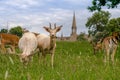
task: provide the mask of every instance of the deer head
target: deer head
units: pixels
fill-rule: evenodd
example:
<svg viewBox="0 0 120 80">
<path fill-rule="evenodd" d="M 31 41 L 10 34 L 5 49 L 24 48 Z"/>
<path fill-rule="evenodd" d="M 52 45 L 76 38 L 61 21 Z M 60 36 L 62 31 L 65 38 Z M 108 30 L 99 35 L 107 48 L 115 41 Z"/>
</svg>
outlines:
<svg viewBox="0 0 120 80">
<path fill-rule="evenodd" d="M 118 41 L 120 41 L 120 32 L 114 32 L 113 31 L 112 36 L 115 36 Z"/>
<path fill-rule="evenodd" d="M 51 24 L 51 22 L 49 27 L 44 27 L 45 30 L 50 33 L 50 37 L 56 38 L 54 37 L 56 37 L 56 33 L 61 30 L 62 25 L 60 26 L 56 26 L 56 22 L 54 25 L 54 29 L 52 29 Z"/>
</svg>

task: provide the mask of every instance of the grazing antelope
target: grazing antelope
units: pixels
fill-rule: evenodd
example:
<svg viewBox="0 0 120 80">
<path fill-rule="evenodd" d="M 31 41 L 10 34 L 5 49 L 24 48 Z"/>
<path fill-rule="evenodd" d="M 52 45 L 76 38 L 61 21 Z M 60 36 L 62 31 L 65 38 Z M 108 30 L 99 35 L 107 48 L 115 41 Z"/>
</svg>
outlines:
<svg viewBox="0 0 120 80">
<path fill-rule="evenodd" d="M 13 53 L 15 53 L 15 47 L 18 46 L 19 37 L 15 35 L 11 34 L 4 33 L 0 33 L 0 46 L 3 53 L 6 53 L 6 49 L 5 46 L 8 45 L 9 45 Z"/>
<path fill-rule="evenodd" d="M 31 32 L 26 32 L 26 34 L 25 32 L 21 38 L 20 37 L 19 44 L 18 45 L 20 49 L 22 52 L 23 53 L 19 55 L 20 57 L 21 62 L 24 62 L 22 63 L 27 64 L 31 57 L 34 53 L 33 52 L 37 47 L 38 41 L 37 43 L 37 38 L 35 34 Z"/>
<path fill-rule="evenodd" d="M 92 43 L 93 47 L 94 54 L 96 54 L 97 51 L 102 51 L 102 45 L 101 41 L 100 41 L 96 43 Z"/>
<path fill-rule="evenodd" d="M 105 63 L 107 60 L 108 62 L 110 57 L 108 56 L 111 56 L 111 59 L 114 64 L 114 58 L 117 48 L 118 44 L 118 40 L 120 40 L 120 32 L 114 32 L 112 35 L 112 36 L 107 37 L 103 39 L 102 46 L 102 47 L 105 52 Z"/>
<path fill-rule="evenodd" d="M 51 54 L 51 64 L 53 69 L 53 66 L 54 56 L 56 45 L 56 33 L 61 30 L 61 27 L 63 26 L 58 26 L 57 28 L 55 23 L 54 25 L 54 29 L 51 28 L 51 24 L 50 23 L 50 27 L 44 27 L 45 30 L 50 33 L 50 36 L 44 34 L 40 34 L 37 36 L 38 42 L 38 47 L 40 51 L 41 53 L 42 51 L 42 55 L 45 59 L 45 57 L 47 53 Z"/>
</svg>

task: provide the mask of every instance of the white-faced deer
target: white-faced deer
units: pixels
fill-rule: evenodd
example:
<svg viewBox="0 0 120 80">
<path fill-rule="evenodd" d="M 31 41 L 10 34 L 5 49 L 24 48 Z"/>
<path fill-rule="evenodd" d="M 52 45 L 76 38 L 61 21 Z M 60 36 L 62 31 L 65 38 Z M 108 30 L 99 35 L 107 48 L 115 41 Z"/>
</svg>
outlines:
<svg viewBox="0 0 120 80">
<path fill-rule="evenodd" d="M 50 23 L 50 27 L 44 27 L 45 30 L 50 33 L 50 36 L 43 34 L 41 34 L 37 36 L 38 42 L 38 47 L 40 51 L 41 53 L 42 51 L 42 56 L 45 57 L 47 53 L 51 54 L 51 64 L 53 69 L 54 56 L 56 45 L 56 33 L 61 30 L 61 27 L 63 26 L 56 26 L 56 24 L 54 24 L 54 29 L 51 28 L 51 24 Z"/>
<path fill-rule="evenodd" d="M 113 35 L 105 38 L 104 39 L 102 43 L 102 47 L 105 52 L 105 63 L 107 60 L 108 62 L 110 57 L 108 56 L 111 56 L 111 59 L 114 64 L 114 58 L 117 48 L 118 44 L 118 40 L 120 40 L 120 32 L 114 32 Z"/>
</svg>

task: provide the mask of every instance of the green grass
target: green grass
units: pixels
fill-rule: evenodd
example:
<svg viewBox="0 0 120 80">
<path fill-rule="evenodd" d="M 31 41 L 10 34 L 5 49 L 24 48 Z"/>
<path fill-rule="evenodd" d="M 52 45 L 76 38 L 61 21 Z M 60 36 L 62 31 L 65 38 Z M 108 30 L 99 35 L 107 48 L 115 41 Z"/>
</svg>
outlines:
<svg viewBox="0 0 120 80">
<path fill-rule="evenodd" d="M 115 65 L 109 64 L 105 65 L 103 61 L 103 53 L 98 53 L 97 55 L 93 55 L 92 47 L 89 43 L 82 41 L 84 42 L 57 42 L 57 47 L 55 53 L 54 65 L 54 69 L 53 70 L 50 64 L 50 57 L 49 53 L 46 57 L 46 65 L 41 62 L 42 63 L 39 63 L 37 55 L 34 55 L 33 60 L 25 67 L 20 61 L 18 56 L 14 55 L 10 55 L 6 54 L 7 55 L 0 54 L 0 80 L 28 80 L 29 77 L 30 79 L 31 80 L 119 80 L 120 78 L 119 73 L 120 75 L 120 48 L 118 48 L 117 53 L 115 57 Z"/>
</svg>

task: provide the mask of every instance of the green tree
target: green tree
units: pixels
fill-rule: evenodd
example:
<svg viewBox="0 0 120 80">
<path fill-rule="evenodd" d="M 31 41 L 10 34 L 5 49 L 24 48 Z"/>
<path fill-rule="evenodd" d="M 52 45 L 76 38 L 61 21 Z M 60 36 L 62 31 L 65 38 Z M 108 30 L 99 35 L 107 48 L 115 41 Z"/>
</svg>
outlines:
<svg viewBox="0 0 120 80">
<path fill-rule="evenodd" d="M 94 36 L 97 32 L 101 32 L 105 31 L 106 27 L 106 25 L 110 17 L 110 13 L 109 12 L 101 11 L 99 12 L 95 12 L 92 17 L 89 17 L 87 22 L 86 25 L 86 27 L 90 30 L 88 32 L 89 34 Z"/>
<path fill-rule="evenodd" d="M 1 29 L 0 33 L 7 33 L 8 31 L 9 30 L 2 28 L 4 29 Z"/>
<path fill-rule="evenodd" d="M 118 17 L 117 20 L 119 28 L 120 28 L 120 17 Z"/>
<path fill-rule="evenodd" d="M 9 30 L 9 33 L 14 34 L 20 37 L 22 36 L 22 30 L 21 26 L 16 26 L 18 27 L 14 27 Z"/>
<path fill-rule="evenodd" d="M 77 40 L 80 41 L 85 41 L 86 40 L 85 37 L 86 34 L 82 32 L 78 35 Z"/>
<path fill-rule="evenodd" d="M 106 26 L 107 31 L 108 30 L 111 35 L 113 31 L 114 32 L 120 31 L 120 18 L 112 18 L 114 19 L 110 19 Z"/>
<path fill-rule="evenodd" d="M 88 9 L 91 11 L 95 11 L 96 10 L 100 11 L 103 6 L 106 6 L 109 10 L 109 8 L 113 8 L 117 7 L 117 6 L 120 2 L 120 0 L 92 0 L 92 6 L 88 6 Z"/>
</svg>

